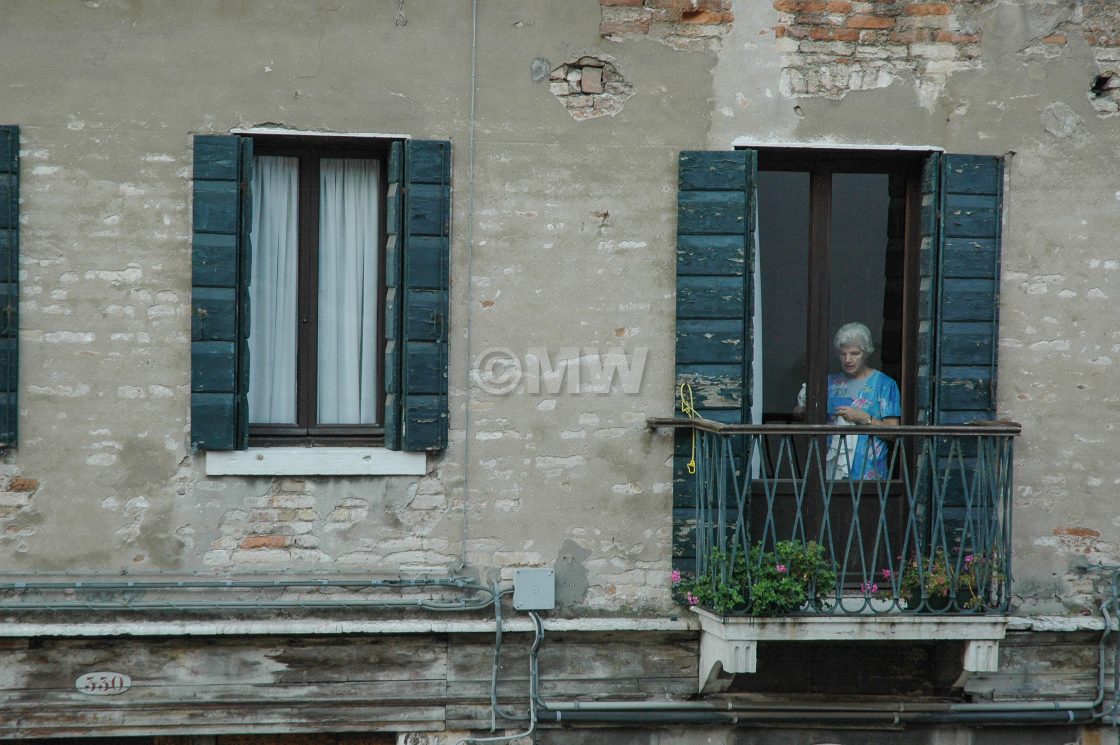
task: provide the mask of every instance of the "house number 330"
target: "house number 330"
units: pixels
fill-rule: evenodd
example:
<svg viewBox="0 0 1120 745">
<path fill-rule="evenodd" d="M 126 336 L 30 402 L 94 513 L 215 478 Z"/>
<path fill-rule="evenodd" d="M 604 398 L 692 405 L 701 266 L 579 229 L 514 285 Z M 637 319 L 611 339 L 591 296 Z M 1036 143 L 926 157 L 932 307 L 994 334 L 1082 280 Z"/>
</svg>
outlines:
<svg viewBox="0 0 1120 745">
<path fill-rule="evenodd" d="M 114 695 L 126 692 L 131 686 L 131 679 L 128 675 L 117 672 L 103 671 L 105 672 L 89 672 L 78 677 L 75 681 L 75 689 L 82 693 L 92 695 Z"/>
</svg>

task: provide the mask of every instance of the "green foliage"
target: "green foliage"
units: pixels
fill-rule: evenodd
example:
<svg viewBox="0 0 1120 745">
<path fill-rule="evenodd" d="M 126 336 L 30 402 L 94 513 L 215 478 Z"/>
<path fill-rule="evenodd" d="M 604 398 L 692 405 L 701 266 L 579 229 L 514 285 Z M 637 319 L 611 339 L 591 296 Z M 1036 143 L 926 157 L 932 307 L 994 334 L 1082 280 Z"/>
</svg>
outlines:
<svg viewBox="0 0 1120 745">
<path fill-rule="evenodd" d="M 690 606 L 699 605 L 724 615 L 743 609 L 746 603 L 744 595 L 749 585 L 749 574 L 745 558 L 741 553 L 736 556 L 734 562 L 725 552 L 713 548 L 708 561 L 709 572 L 681 583 L 680 588 Z"/>
<path fill-rule="evenodd" d="M 988 589 L 1005 578 L 1000 570 L 999 551 L 993 551 L 988 555 L 970 553 L 962 556 L 960 571 L 939 547 L 932 558 L 912 559 L 906 566 L 899 584 L 899 593 L 910 608 L 917 608 L 924 598 L 931 609 L 942 609 L 950 606 L 954 596 L 962 609 L 983 609 Z"/>
<path fill-rule="evenodd" d="M 824 548 L 815 542 L 779 541 L 772 552 L 765 552 L 760 544 L 751 548 L 749 560 L 739 552 L 733 559 L 724 552 L 714 548 L 709 558 L 707 573 L 680 583 L 680 589 L 689 605 L 699 605 L 722 615 L 748 611 L 753 615 L 768 616 L 787 614 L 799 610 L 808 603 L 818 607 L 824 597 L 833 592 L 836 585 L 836 574 L 824 556 Z"/>
<path fill-rule="evenodd" d="M 836 574 L 824 557 L 824 548 L 815 542 L 803 543 L 791 541 L 778 541 L 773 553 L 763 552 L 761 546 L 757 545 L 751 551 L 751 566 L 756 568 L 750 590 L 751 609 L 754 615 L 765 616 L 780 615 L 798 610 L 807 603 L 818 608 L 823 598 L 834 590 L 836 582 Z"/>
</svg>

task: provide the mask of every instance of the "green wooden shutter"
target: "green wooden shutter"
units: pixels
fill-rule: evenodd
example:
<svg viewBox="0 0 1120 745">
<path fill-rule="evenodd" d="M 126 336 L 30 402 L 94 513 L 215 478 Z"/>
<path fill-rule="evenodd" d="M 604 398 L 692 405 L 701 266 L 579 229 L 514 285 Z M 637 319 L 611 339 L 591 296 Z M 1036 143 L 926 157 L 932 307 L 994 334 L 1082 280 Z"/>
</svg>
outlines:
<svg viewBox="0 0 1120 745">
<path fill-rule="evenodd" d="M 995 418 L 996 388 L 1002 188 L 1002 159 L 994 156 L 946 155 L 943 160 L 941 199 L 941 234 L 940 265 L 937 299 L 936 351 L 932 379 L 938 382 L 933 392 L 937 424 L 954 424 Z"/>
<path fill-rule="evenodd" d="M 404 182 L 404 142 L 397 141 L 391 144 L 387 178 L 386 217 L 387 238 L 384 273 L 386 288 L 386 298 L 384 326 L 385 332 L 385 348 L 383 376 L 385 396 L 384 407 L 384 438 L 386 447 L 392 450 L 401 450 L 400 406 L 401 402 L 401 383 L 400 353 L 401 345 L 401 287 L 402 271 L 401 250 L 404 207 Z"/>
<path fill-rule="evenodd" d="M 918 333 L 916 399 L 919 424 L 932 424 L 934 420 L 932 376 L 934 370 L 937 302 L 940 258 L 940 215 L 941 153 L 934 152 L 930 154 L 923 166 L 922 179 L 920 229 L 921 240 L 919 262 L 920 285 L 919 292 L 919 328 Z"/>
<path fill-rule="evenodd" d="M 700 416 L 722 422 L 749 423 L 752 399 L 753 297 L 754 196 L 757 179 L 757 153 L 749 149 L 726 152 L 681 152 L 679 159 L 677 240 L 676 383 L 691 386 L 695 407 Z M 692 477 L 686 472 L 693 442 L 689 433 L 679 432 L 674 447 L 674 558 L 679 567 L 687 566 L 695 546 L 689 531 L 695 505 Z"/>
<path fill-rule="evenodd" d="M 18 374 L 19 296 L 18 273 L 19 203 L 19 128 L 15 126 L 0 126 L 0 295 L 0 307 L 4 311 L 0 322 L 0 448 L 15 448 L 18 432 Z"/>
<path fill-rule="evenodd" d="M 251 200 L 248 187 L 252 158 L 252 139 L 233 136 L 199 135 L 194 139 L 194 192 L 193 205 L 191 405 L 193 445 L 212 450 L 246 449 L 248 438 L 247 386 L 248 378 L 248 339 L 249 215 Z"/>
<path fill-rule="evenodd" d="M 1002 161 L 1001 157 L 945 154 L 932 165 L 938 169 L 938 250 L 933 284 L 931 336 L 932 348 L 928 394 L 929 410 L 934 424 L 957 424 L 995 418 L 996 401 L 995 390 L 998 341 L 998 321 L 1002 186 Z M 954 476 L 921 486 L 938 495 L 940 508 L 928 512 L 934 540 L 943 532 L 949 546 L 973 546 L 983 520 L 983 499 L 974 492 L 968 495 L 976 483 Z M 935 452 L 939 472 L 957 473 L 950 466 L 951 458 L 962 458 L 957 471 L 971 474 L 976 465 L 975 443 L 963 443 L 960 452 L 954 455 L 947 441 L 940 441 Z"/>
<path fill-rule="evenodd" d="M 389 244 L 386 251 L 386 282 L 387 286 L 385 383 L 386 391 L 386 445 L 392 449 L 415 451 L 444 449 L 447 443 L 448 413 L 448 335 L 451 184 L 451 144 L 444 141 L 410 141 L 394 144 L 390 155 L 388 209 Z"/>
</svg>

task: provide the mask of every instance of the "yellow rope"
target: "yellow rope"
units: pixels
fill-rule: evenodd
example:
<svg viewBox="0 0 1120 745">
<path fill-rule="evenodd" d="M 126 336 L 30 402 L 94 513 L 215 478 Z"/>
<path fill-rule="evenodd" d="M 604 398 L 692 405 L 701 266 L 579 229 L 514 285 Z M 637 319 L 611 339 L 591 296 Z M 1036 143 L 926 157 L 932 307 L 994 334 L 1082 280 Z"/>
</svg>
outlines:
<svg viewBox="0 0 1120 745">
<path fill-rule="evenodd" d="M 698 419 L 700 417 L 694 406 L 693 392 L 689 383 L 681 383 L 679 389 L 680 406 L 682 413 L 690 419 Z M 691 431 L 691 454 L 690 461 L 686 464 L 687 472 L 693 476 L 696 472 L 696 432 L 694 428 Z"/>
</svg>

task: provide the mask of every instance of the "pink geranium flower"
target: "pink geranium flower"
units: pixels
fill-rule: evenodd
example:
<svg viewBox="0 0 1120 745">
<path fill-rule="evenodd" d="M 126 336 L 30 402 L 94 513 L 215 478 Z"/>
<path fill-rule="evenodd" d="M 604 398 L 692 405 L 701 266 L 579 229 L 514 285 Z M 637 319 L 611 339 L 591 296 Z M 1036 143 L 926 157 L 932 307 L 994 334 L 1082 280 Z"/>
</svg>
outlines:
<svg viewBox="0 0 1120 745">
<path fill-rule="evenodd" d="M 681 574 L 679 570 L 675 569 L 671 573 L 671 580 L 674 586 L 681 582 Z"/>
</svg>

